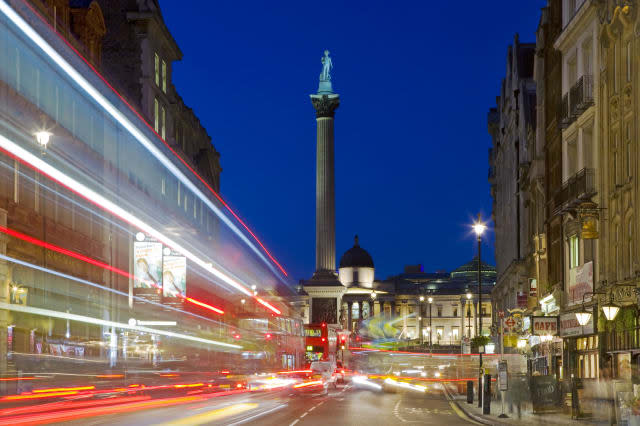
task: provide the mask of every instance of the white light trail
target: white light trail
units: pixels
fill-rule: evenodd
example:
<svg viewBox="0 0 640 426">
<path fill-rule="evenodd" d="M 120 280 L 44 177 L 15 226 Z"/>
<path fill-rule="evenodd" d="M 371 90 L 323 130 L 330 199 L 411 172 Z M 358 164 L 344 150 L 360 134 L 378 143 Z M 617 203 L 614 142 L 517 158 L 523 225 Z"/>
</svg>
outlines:
<svg viewBox="0 0 640 426">
<path fill-rule="evenodd" d="M 97 205 L 105 209 L 149 235 L 166 244 L 221 280 L 248 296 L 253 297 L 253 293 L 245 286 L 231 277 L 214 267 L 211 263 L 204 260 L 155 229 L 129 212 L 70 177 L 8 139 L 0 134 L 0 147 L 28 163 L 35 168 Z"/>
<path fill-rule="evenodd" d="M 121 125 L 181 182 L 187 187 L 206 205 L 249 246 L 272 271 L 279 275 L 276 269 L 264 255 L 228 217 L 206 196 L 199 189 L 172 161 L 121 112 L 94 87 L 49 44 L 4 1 L 0 0 L 0 10 L 34 43 L 52 60 L 81 88 L 98 104 Z"/>
<path fill-rule="evenodd" d="M 155 329 L 134 325 L 133 326 L 126 323 L 121 323 L 80 315 L 46 309 L 8 303 L 0 302 L 0 309 L 15 311 L 37 315 L 63 319 L 85 323 L 109 327 L 114 327 L 122 329 L 133 330 L 191 341 L 230 348 L 235 349 L 242 349 L 242 346 L 197 337 L 165 330 Z"/>
</svg>

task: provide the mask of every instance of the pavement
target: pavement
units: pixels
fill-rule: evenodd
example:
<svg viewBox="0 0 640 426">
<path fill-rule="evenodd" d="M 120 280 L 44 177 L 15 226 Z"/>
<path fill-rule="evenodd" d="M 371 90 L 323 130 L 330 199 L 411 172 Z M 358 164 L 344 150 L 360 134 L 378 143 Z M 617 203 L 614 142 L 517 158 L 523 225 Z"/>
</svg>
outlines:
<svg viewBox="0 0 640 426">
<path fill-rule="evenodd" d="M 256 424 L 269 426 L 342 425 L 369 425 L 410 423 L 424 425 L 444 425 L 451 426 L 479 424 L 469 418 L 450 401 L 446 398 L 440 385 L 434 386 L 424 393 L 413 391 L 390 393 L 372 390 L 357 389 L 349 384 L 329 391 L 328 395 L 310 396 L 296 396 L 280 391 L 238 393 L 205 398 L 185 395 L 166 398 L 129 402 L 115 406 L 108 406 L 104 411 L 88 411 L 76 410 L 72 412 L 48 413 L 20 418 L 2 418 L 2 424 L 58 424 L 91 426 L 96 425 L 210 425 L 220 424 L 229 425 Z"/>
<path fill-rule="evenodd" d="M 466 399 L 466 395 L 461 395 L 457 393 L 456 389 L 451 386 L 445 386 L 445 395 L 450 402 L 455 405 L 470 418 L 479 424 L 488 425 L 512 425 L 516 424 L 529 425 L 588 425 L 592 426 L 597 425 L 608 425 L 608 422 L 601 422 L 593 420 L 581 420 L 571 419 L 570 415 L 562 412 L 554 413 L 534 414 L 526 407 L 522 409 L 519 417 L 515 410 L 510 414 L 505 403 L 504 412 L 508 417 L 504 418 L 497 417 L 502 414 L 502 405 L 499 400 L 491 402 L 490 415 L 482 415 L 482 408 L 477 406 L 477 400 L 472 404 L 467 403 Z"/>
</svg>

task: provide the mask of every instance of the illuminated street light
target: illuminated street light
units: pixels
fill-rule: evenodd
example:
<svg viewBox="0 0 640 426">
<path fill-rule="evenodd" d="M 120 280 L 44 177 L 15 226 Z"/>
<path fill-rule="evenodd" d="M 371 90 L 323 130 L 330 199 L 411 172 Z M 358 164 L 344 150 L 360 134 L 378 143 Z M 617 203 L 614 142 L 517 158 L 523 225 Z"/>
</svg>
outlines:
<svg viewBox="0 0 640 426">
<path fill-rule="evenodd" d="M 240 303 L 241 301 L 241 305 L 242 303 L 243 305 L 247 302 L 246 301 L 245 299 L 241 299 Z"/>
<path fill-rule="evenodd" d="M 467 295 L 466 296 L 467 300 L 471 300 L 472 296 L 473 295 L 469 292 L 465 294 Z"/>
<path fill-rule="evenodd" d="M 432 303 L 433 302 L 433 298 L 431 297 L 428 298 L 428 303 Z"/>
<path fill-rule="evenodd" d="M 376 299 L 377 295 L 375 291 L 376 290 L 373 290 L 370 296 L 372 300 L 373 299 Z"/>
<path fill-rule="evenodd" d="M 34 134 L 38 143 L 45 149 L 46 149 L 47 145 L 49 142 L 52 135 L 52 133 L 45 131 L 40 131 Z"/>
<path fill-rule="evenodd" d="M 483 234 L 487 227 L 486 226 L 486 225 L 478 220 L 473 226 L 473 229 L 476 235 L 479 237 Z"/>
<path fill-rule="evenodd" d="M 425 299 L 425 297 L 424 296 L 420 296 L 419 299 L 422 303 Z"/>
<path fill-rule="evenodd" d="M 610 301 L 610 302 L 602 306 L 602 309 L 607 320 L 611 321 L 614 320 L 617 315 L 619 311 L 620 307 L 612 301 Z"/>
<path fill-rule="evenodd" d="M 575 314 L 578 322 L 581 326 L 585 326 L 590 320 L 592 315 L 591 313 L 584 310 Z"/>
</svg>

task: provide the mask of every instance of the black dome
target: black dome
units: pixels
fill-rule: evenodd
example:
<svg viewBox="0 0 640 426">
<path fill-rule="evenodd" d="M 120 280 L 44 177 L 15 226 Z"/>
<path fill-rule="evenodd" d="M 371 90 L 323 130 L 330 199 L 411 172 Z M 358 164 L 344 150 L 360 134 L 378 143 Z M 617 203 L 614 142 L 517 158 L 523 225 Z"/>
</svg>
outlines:
<svg viewBox="0 0 640 426">
<path fill-rule="evenodd" d="M 354 267 L 367 267 L 374 268 L 374 264 L 372 258 L 367 251 L 361 248 L 358 241 L 358 237 L 356 234 L 354 246 L 345 252 L 341 258 L 339 264 L 339 268 Z"/>
</svg>

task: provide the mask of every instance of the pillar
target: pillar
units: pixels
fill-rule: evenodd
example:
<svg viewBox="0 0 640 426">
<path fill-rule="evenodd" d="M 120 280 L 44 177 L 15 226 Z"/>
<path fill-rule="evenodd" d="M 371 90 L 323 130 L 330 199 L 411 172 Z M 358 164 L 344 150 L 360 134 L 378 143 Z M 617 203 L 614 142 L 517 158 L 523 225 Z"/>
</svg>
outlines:
<svg viewBox="0 0 640 426">
<path fill-rule="evenodd" d="M 347 328 L 350 332 L 352 329 L 352 308 L 353 302 L 347 302 L 348 310 L 347 316 L 348 320 Z"/>
<path fill-rule="evenodd" d="M 334 114 L 340 103 L 339 95 L 331 93 L 329 94 L 319 94 L 311 95 L 311 100 L 316 112 L 317 128 L 317 152 L 316 175 L 316 270 L 312 279 L 327 281 L 337 280 L 335 272 L 336 267 L 335 252 L 335 189 L 334 166 Z"/>
</svg>

